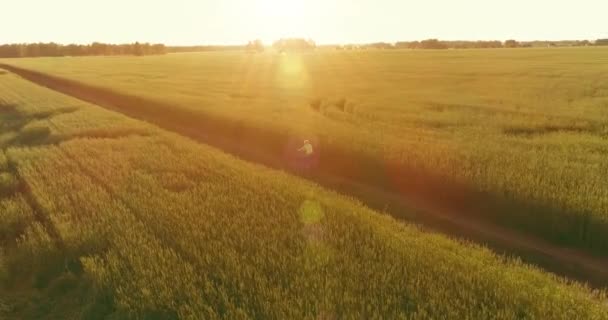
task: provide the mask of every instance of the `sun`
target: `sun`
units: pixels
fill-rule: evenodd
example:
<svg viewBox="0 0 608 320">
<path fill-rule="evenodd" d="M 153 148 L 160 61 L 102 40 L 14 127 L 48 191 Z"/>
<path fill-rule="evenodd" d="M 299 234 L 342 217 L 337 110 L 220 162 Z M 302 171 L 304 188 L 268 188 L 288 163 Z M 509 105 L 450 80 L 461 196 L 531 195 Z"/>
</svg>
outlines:
<svg viewBox="0 0 608 320">
<path fill-rule="evenodd" d="M 306 0 L 259 0 L 257 1 L 252 1 L 253 6 L 251 14 L 256 15 L 257 27 L 260 31 L 263 40 L 274 40 L 284 37 L 303 37 L 307 35 L 307 25 L 311 21 L 307 21 L 309 9 Z"/>
<path fill-rule="evenodd" d="M 279 18 L 285 20 L 299 19 L 303 15 L 306 8 L 305 1 L 303 0 L 259 0 L 254 2 L 256 7 L 258 8 L 259 14 L 264 15 L 269 18 Z"/>
</svg>

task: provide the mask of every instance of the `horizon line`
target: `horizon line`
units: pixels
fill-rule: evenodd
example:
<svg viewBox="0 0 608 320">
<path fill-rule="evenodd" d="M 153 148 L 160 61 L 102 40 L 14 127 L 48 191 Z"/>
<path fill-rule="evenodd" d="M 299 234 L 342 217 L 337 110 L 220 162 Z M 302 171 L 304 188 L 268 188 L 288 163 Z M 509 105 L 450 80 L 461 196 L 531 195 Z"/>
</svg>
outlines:
<svg viewBox="0 0 608 320">
<path fill-rule="evenodd" d="M 270 45 L 275 41 L 282 39 L 292 39 L 296 38 L 313 40 L 318 45 L 363 45 L 377 43 L 387 43 L 394 44 L 398 42 L 412 42 L 436 39 L 440 41 L 453 42 L 475 42 L 498 41 L 502 43 L 509 40 L 514 40 L 518 42 L 551 42 L 574 41 L 587 41 L 594 42 L 605 38 L 600 37 L 592 38 L 565 38 L 557 40 L 546 39 L 520 40 L 516 38 L 500 39 L 443 39 L 435 37 L 420 39 L 396 40 L 392 41 L 386 40 L 361 41 L 347 42 L 317 42 L 313 39 L 308 37 L 283 37 L 274 40 L 271 42 L 267 42 L 261 39 L 252 39 L 241 42 L 222 42 L 208 43 L 172 44 L 164 42 L 146 41 L 114 42 L 95 41 L 81 42 L 62 42 L 48 41 L 22 42 L 0 43 L 0 45 L 34 44 L 41 43 L 45 44 L 52 43 L 63 46 L 74 45 L 90 45 L 95 43 L 119 45 L 139 43 L 144 44 L 161 44 L 170 47 L 182 47 L 205 46 L 213 47 L 216 46 L 235 46 L 246 45 L 248 41 L 261 40 L 264 45 Z"/>
</svg>

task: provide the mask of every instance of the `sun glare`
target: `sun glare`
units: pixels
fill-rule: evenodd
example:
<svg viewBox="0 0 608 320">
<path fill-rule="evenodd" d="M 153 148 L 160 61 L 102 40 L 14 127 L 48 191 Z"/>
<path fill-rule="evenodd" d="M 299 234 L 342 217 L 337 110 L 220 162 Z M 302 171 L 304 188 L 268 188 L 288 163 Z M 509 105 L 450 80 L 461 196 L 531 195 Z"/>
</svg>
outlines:
<svg viewBox="0 0 608 320">
<path fill-rule="evenodd" d="M 286 20 L 298 19 L 303 13 L 305 8 L 305 2 L 302 0 L 263 0 L 259 1 L 256 1 L 255 4 L 258 8 L 259 14 L 264 15 L 269 18 L 278 18 Z"/>
<path fill-rule="evenodd" d="M 251 3 L 254 6 L 252 14 L 254 14 L 257 23 L 255 31 L 259 32 L 262 39 L 266 42 L 272 41 L 282 37 L 302 37 L 307 36 L 307 15 L 309 6 L 305 0 L 259 0 Z"/>
</svg>

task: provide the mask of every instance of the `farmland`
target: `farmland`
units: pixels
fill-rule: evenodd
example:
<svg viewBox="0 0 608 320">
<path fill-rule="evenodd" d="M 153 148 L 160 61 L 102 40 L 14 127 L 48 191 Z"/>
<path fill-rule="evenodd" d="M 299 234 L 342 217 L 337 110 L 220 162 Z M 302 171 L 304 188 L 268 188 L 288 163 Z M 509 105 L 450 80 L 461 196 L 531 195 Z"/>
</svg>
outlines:
<svg viewBox="0 0 608 320">
<path fill-rule="evenodd" d="M 496 318 L 607 319 L 607 296 L 479 247 L 424 231 L 371 210 L 355 201 L 296 177 L 244 161 L 188 139 L 33 84 L 7 72 L 0 72 L 0 245 L 0 317 L 13 318 L 217 318 L 311 318 Z M 329 122 L 330 107 L 322 113 L 313 112 L 307 116 Z M 296 112 L 306 116 L 307 108 Z M 251 119 L 263 121 L 259 114 Z"/>
<path fill-rule="evenodd" d="M 554 48 L 516 50 L 385 51 L 318 52 L 307 54 L 198 53 L 138 58 L 113 57 L 53 58 L 4 60 L 9 64 L 77 81 L 156 102 L 148 108 L 169 118 L 178 115 L 191 120 L 183 126 L 258 146 L 262 150 L 277 154 L 295 138 L 312 137 L 323 155 L 318 169 L 453 208 L 463 214 L 542 237 L 557 244 L 583 248 L 604 256 L 608 250 L 608 160 L 608 77 L 608 50 L 604 48 Z"/>
</svg>

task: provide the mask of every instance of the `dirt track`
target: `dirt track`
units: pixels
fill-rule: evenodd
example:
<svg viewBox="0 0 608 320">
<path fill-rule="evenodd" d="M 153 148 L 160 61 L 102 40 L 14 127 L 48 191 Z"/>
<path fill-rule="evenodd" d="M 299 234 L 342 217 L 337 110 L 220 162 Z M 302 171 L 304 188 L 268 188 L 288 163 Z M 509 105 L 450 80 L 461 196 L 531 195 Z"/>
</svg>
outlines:
<svg viewBox="0 0 608 320">
<path fill-rule="evenodd" d="M 357 198 L 369 206 L 391 214 L 395 217 L 421 224 L 426 228 L 440 231 L 453 236 L 484 244 L 498 252 L 521 257 L 524 261 L 535 264 L 552 272 L 586 282 L 595 287 L 608 287 L 608 258 L 599 258 L 583 251 L 561 247 L 534 236 L 524 234 L 483 221 L 470 214 L 463 213 L 464 207 L 458 204 L 471 202 L 474 198 L 465 186 L 444 186 L 439 178 L 406 171 L 399 171 L 411 181 L 410 186 L 403 186 L 398 194 L 389 188 L 379 187 L 387 179 L 382 173 L 377 176 L 352 176 L 353 172 L 375 172 L 369 168 L 377 168 L 371 159 L 365 159 L 352 163 L 353 158 L 348 152 L 337 147 L 326 146 L 323 150 L 323 165 L 315 172 L 305 177 L 328 187 Z M 216 147 L 246 160 L 257 162 L 271 167 L 291 171 L 284 165 L 283 156 L 284 148 L 287 142 L 272 132 L 249 127 L 245 124 L 173 108 L 170 117 L 166 111 L 170 105 L 93 86 L 0 63 L 0 67 L 38 84 L 126 115 L 155 124 L 160 127 Z M 253 141 L 256 143 L 243 143 L 243 141 Z"/>
</svg>

